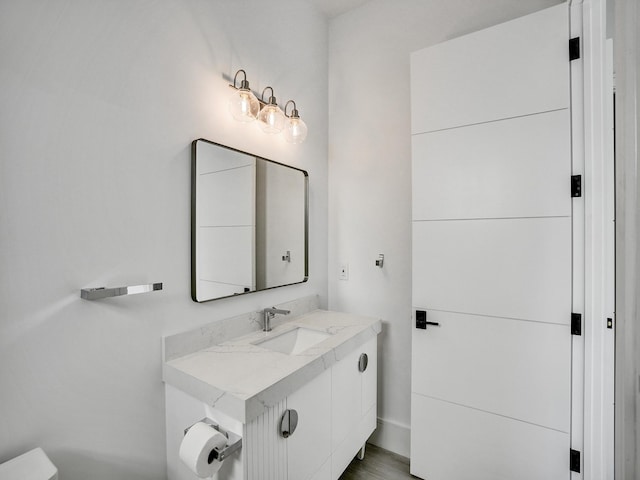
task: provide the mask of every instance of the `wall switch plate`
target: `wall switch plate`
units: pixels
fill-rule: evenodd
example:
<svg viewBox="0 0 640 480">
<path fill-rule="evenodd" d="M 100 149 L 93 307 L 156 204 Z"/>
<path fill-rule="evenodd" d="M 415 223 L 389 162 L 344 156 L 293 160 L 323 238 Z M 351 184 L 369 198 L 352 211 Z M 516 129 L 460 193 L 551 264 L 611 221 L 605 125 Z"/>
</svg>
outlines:
<svg viewBox="0 0 640 480">
<path fill-rule="evenodd" d="M 349 268 L 348 264 L 343 264 L 340 266 L 338 279 L 341 280 L 348 280 L 349 276 Z"/>
</svg>

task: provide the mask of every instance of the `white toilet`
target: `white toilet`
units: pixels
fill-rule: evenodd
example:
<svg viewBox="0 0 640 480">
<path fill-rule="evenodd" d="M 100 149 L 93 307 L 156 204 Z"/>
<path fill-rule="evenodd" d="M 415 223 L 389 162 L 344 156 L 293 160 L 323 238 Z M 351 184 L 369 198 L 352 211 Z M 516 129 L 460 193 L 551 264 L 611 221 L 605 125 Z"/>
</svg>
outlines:
<svg viewBox="0 0 640 480">
<path fill-rule="evenodd" d="M 55 480 L 58 478 L 57 469 L 49 459 L 45 453 L 41 448 L 36 448 L 4 463 L 0 464 L 0 480 Z"/>
</svg>

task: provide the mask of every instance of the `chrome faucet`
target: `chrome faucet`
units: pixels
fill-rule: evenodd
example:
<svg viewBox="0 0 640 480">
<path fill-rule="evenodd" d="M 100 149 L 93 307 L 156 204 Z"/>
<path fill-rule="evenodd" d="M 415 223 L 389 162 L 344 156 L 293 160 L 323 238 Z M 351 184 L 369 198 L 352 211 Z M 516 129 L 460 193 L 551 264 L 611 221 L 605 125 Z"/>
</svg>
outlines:
<svg viewBox="0 0 640 480">
<path fill-rule="evenodd" d="M 263 310 L 264 318 L 263 331 L 268 332 L 272 330 L 270 325 L 270 321 L 276 314 L 287 315 L 290 313 L 290 310 L 278 309 L 274 307 L 270 308 L 266 308 Z"/>
</svg>

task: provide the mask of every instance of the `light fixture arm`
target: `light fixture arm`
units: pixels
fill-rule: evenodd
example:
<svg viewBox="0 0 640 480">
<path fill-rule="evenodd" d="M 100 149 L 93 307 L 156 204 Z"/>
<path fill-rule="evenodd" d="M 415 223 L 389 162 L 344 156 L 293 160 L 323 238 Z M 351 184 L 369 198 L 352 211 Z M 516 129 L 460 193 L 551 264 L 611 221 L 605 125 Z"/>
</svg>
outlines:
<svg viewBox="0 0 640 480">
<path fill-rule="evenodd" d="M 243 90 L 249 90 L 249 83 L 247 80 L 246 73 L 243 69 L 239 69 L 236 73 L 234 77 L 233 86 L 233 88 Z M 240 88 L 236 87 L 236 83 L 237 77 L 239 73 L 242 73 L 244 77 L 242 81 L 241 79 Z"/>
<path fill-rule="evenodd" d="M 261 102 L 264 104 L 271 105 L 275 105 L 277 106 L 276 98 L 275 98 L 273 89 L 271 86 L 267 86 L 263 91 L 261 97 Z M 267 89 L 271 90 L 271 94 L 267 103 L 264 100 L 264 94 Z"/>
<path fill-rule="evenodd" d="M 284 114 L 289 118 L 299 118 L 299 112 L 298 112 L 296 104 L 294 100 L 289 100 L 285 105 L 284 110 Z M 292 111 L 290 115 L 287 115 L 287 107 L 291 102 L 293 105 L 293 107 Z"/>
</svg>

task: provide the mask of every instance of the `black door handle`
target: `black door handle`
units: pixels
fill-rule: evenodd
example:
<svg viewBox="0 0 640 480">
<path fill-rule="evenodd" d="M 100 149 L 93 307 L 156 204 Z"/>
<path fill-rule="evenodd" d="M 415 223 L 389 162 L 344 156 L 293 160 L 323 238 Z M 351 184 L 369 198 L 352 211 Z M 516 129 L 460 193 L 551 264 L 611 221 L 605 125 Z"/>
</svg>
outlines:
<svg viewBox="0 0 640 480">
<path fill-rule="evenodd" d="M 421 329 L 427 329 L 427 325 L 437 326 L 441 325 L 437 322 L 433 322 L 427 321 L 427 312 L 423 310 L 416 310 L 416 328 Z"/>
</svg>

